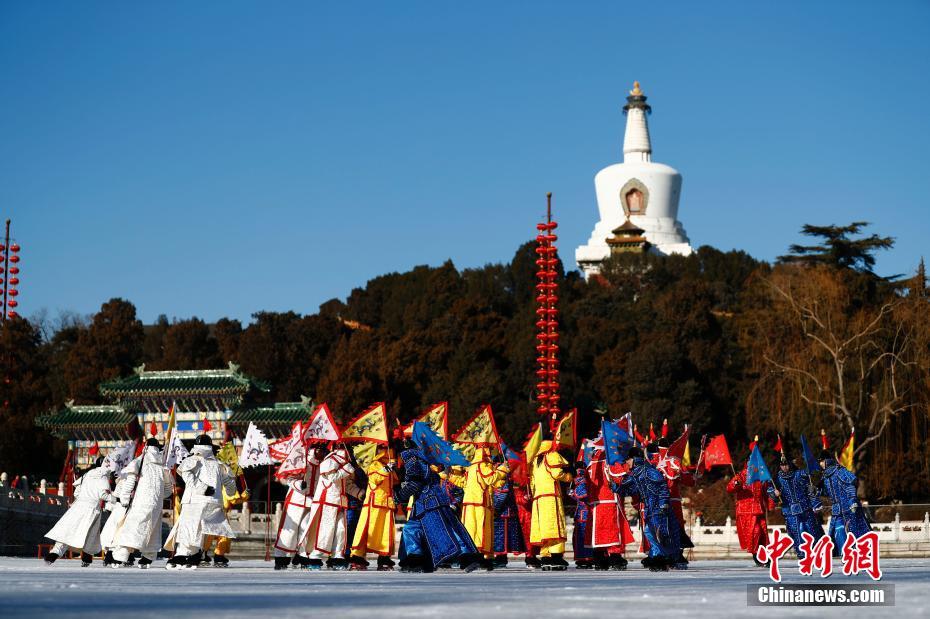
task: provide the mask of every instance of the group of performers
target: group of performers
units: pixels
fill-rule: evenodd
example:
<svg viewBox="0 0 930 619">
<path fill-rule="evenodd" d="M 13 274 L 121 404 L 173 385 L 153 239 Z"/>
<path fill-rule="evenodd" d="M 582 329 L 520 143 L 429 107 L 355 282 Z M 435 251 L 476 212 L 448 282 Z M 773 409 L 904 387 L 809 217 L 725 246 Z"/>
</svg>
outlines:
<svg viewBox="0 0 930 619">
<path fill-rule="evenodd" d="M 543 440 L 532 458 L 504 458 L 504 451 L 477 446 L 467 467 L 439 464 L 429 447 L 407 436 L 396 460 L 391 445 L 378 445 L 370 462 L 362 468 L 345 442 L 308 447 L 304 467 L 279 479 L 288 489 L 273 549 L 274 569 L 369 569 L 368 557 L 375 555 L 377 570 L 394 570 L 396 554 L 401 571 L 422 572 L 455 567 L 468 572 L 506 566 L 509 555 L 522 555 L 526 568 L 564 571 L 567 534 L 563 493 L 567 489 L 576 504 L 572 545 L 576 569 L 625 570 L 627 546 L 635 540 L 624 505 L 629 496 L 641 534 L 642 566 L 653 571 L 688 568 L 685 552 L 691 546 L 682 510 L 681 485 L 694 485 L 696 476 L 672 454 L 666 438 L 628 449 L 625 461 L 608 464 L 603 436 L 589 442 L 576 459 L 559 441 Z M 217 459 L 210 437 L 198 436 L 191 454 L 179 463 L 176 471 L 184 486 L 173 528 L 162 545 L 162 509 L 164 500 L 175 493 L 175 478 L 165 466 L 161 444 L 150 437 L 140 455 L 120 469 L 103 458 L 75 482 L 75 502 L 46 536 L 56 542 L 44 558 L 50 565 L 69 550 L 80 553 L 84 567 L 103 550 L 107 565 L 149 567 L 162 548 L 172 552 L 168 569 L 196 568 L 208 559 L 208 550 L 216 543 L 213 565 L 226 566 L 229 540 L 236 537 L 225 513 L 234 504 L 248 499 L 228 465 Z M 772 481 L 747 481 L 746 470 L 737 472 L 726 488 L 736 499 L 736 523 L 741 547 L 755 557 L 757 548 L 768 543 L 766 513 L 779 505 L 799 557 L 802 531 L 821 538 L 821 496 L 833 502 L 829 533 L 838 553 L 849 531 L 857 536 L 871 530 L 856 494 L 857 478 L 826 451 L 821 454 L 822 479 L 815 485 L 807 471 L 798 469 L 782 454 L 779 471 Z M 395 538 L 395 512 L 406 507 L 406 519 L 398 542 Z M 102 510 L 111 512 L 101 532 Z"/>
<path fill-rule="evenodd" d="M 833 544 L 833 556 L 839 556 L 850 532 L 857 538 L 871 531 L 871 527 L 857 494 L 858 481 L 854 473 L 839 464 L 831 452 L 824 450 L 819 454 L 820 480 L 815 484 L 807 470 L 798 467 L 782 451 L 778 471 L 771 481 L 755 481 L 747 484 L 747 469 L 740 470 L 728 483 L 727 491 L 735 496 L 736 504 L 736 525 L 741 548 L 752 554 L 757 565 L 764 565 L 756 557 L 759 547 L 768 544 L 767 512 L 779 505 L 784 519 L 786 532 L 792 539 L 795 552 L 799 559 L 805 555 L 802 547 L 803 533 L 807 533 L 816 541 L 825 535 L 821 520 L 822 498 L 829 498 L 831 502 L 831 515 L 828 534 Z"/>
</svg>

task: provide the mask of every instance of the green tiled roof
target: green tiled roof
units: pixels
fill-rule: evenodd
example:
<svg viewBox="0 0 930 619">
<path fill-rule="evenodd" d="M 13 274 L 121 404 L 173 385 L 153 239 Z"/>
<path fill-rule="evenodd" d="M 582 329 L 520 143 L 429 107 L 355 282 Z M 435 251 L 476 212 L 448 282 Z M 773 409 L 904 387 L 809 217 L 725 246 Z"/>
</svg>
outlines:
<svg viewBox="0 0 930 619">
<path fill-rule="evenodd" d="M 233 411 L 228 420 L 229 425 L 247 425 L 250 421 L 259 424 L 288 424 L 307 419 L 312 409 L 312 404 L 301 402 L 287 402 L 283 403 L 277 403 L 272 407 L 256 407 Z"/>
<path fill-rule="evenodd" d="M 231 363 L 229 369 L 178 371 L 145 371 L 144 365 L 136 369 L 136 374 L 100 384 L 100 393 L 105 396 L 119 398 L 129 398 L 141 396 L 168 396 L 181 397 L 185 395 L 231 395 L 242 396 L 252 388 L 267 392 L 271 389 L 268 384 L 249 377 L 239 371 L 238 367 Z"/>
<path fill-rule="evenodd" d="M 35 419 L 36 425 L 48 429 L 58 436 L 66 436 L 70 430 L 113 430 L 120 431 L 125 429 L 136 420 L 136 416 L 126 411 L 121 407 L 112 405 L 94 406 L 87 406 L 75 405 L 68 403 L 65 409 L 40 416 Z"/>
</svg>

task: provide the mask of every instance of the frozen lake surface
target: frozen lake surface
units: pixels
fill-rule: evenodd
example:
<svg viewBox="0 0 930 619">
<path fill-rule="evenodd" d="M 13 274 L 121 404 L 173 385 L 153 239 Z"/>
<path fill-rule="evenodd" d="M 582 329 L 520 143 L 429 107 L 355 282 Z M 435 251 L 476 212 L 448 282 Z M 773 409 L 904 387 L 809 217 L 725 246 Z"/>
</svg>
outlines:
<svg viewBox="0 0 930 619">
<path fill-rule="evenodd" d="M 82 569 L 77 561 L 62 560 L 49 568 L 37 559 L 0 557 L 0 617 L 110 617 L 171 619 L 190 616 L 270 619 L 315 616 L 383 618 L 392 617 L 468 617 L 472 619 L 563 616 L 620 617 L 629 613 L 637 617 L 668 617 L 797 616 L 930 617 L 930 559 L 883 559 L 884 583 L 895 583 L 896 607 L 847 608 L 833 607 L 747 607 L 746 585 L 768 583 L 767 573 L 745 561 L 695 561 L 687 572 L 650 573 L 633 562 L 626 572 L 596 572 L 570 569 L 566 572 L 529 572 L 519 562 L 495 572 L 414 574 L 391 572 L 274 571 L 263 561 L 233 562 L 234 567 L 168 571 L 161 560 L 150 570 L 104 568 L 100 562 Z M 818 583 L 824 580 L 798 575 L 795 561 L 781 562 L 785 583 Z M 849 578 L 834 574 L 826 583 L 872 582 L 866 577 Z"/>
</svg>

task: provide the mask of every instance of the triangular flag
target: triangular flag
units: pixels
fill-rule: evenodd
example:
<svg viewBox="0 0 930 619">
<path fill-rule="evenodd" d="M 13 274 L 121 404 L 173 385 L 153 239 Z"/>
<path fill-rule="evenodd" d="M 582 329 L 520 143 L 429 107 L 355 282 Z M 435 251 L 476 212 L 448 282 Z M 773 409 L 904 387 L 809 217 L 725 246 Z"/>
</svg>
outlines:
<svg viewBox="0 0 930 619">
<path fill-rule="evenodd" d="M 722 465 L 732 465 L 732 461 L 725 436 L 721 434 L 714 437 L 709 441 L 705 449 L 704 458 L 704 462 L 705 470 L 709 471 L 711 467 Z"/>
<path fill-rule="evenodd" d="M 417 444 L 429 463 L 444 466 L 467 466 L 471 463 L 456 447 L 443 440 L 428 426 L 422 422 L 414 422 L 412 440 Z M 476 445 L 474 442 L 469 444 Z"/>
<path fill-rule="evenodd" d="M 155 422 L 154 419 L 150 424 L 149 431 L 150 436 L 155 437 L 157 437 L 158 433 L 158 426 Z"/>
<path fill-rule="evenodd" d="M 654 430 L 653 424 L 654 423 L 650 422 L 649 430 L 648 434 L 649 438 L 649 443 L 651 443 L 655 441 L 657 437 L 657 436 Z"/>
<path fill-rule="evenodd" d="M 537 422 L 534 428 L 527 437 L 523 450 L 524 455 L 526 462 L 533 462 L 538 452 L 543 439 L 542 436 L 542 427 L 540 422 Z"/>
<path fill-rule="evenodd" d="M 243 473 L 241 468 L 238 463 L 238 455 L 235 447 L 232 442 L 228 441 L 221 445 L 216 457 L 220 461 L 228 465 L 235 476 L 239 476 Z"/>
<path fill-rule="evenodd" d="M 685 468 L 689 468 L 692 466 L 691 457 L 689 438 L 686 436 L 684 451 L 682 457 L 682 466 Z M 688 427 L 686 425 L 686 431 L 688 431 Z"/>
<path fill-rule="evenodd" d="M 564 448 L 574 451 L 577 440 L 577 409 L 573 409 L 566 412 L 558 422 L 554 432 L 554 439 L 552 445 L 553 450 Z"/>
<path fill-rule="evenodd" d="M 754 437 L 752 441 L 751 441 L 749 445 L 749 449 L 750 453 L 751 453 L 758 443 L 759 438 L 758 435 L 754 435 Z"/>
<path fill-rule="evenodd" d="M 772 481 L 771 476 L 759 449 L 758 445 L 755 445 L 747 463 L 747 468 L 746 483 L 749 485 L 757 481 L 761 482 Z"/>
<path fill-rule="evenodd" d="M 362 413 L 342 430 L 342 439 L 348 442 L 370 442 L 384 444 L 388 444 L 388 426 L 385 403 L 381 402 L 374 405 Z"/>
<path fill-rule="evenodd" d="M 780 436 L 780 434 L 777 435 L 777 440 L 775 445 L 775 449 L 776 453 L 783 453 L 784 451 L 782 440 Z"/>
<path fill-rule="evenodd" d="M 322 443 L 341 440 L 340 434 L 337 426 L 327 406 L 324 402 L 317 409 L 303 426 L 303 441 L 306 443 Z"/>
<path fill-rule="evenodd" d="M 210 432 L 212 429 L 212 425 L 210 421 L 205 417 L 204 416 L 202 423 L 202 432 L 205 433 Z"/>
<path fill-rule="evenodd" d="M 105 458 L 104 465 L 107 469 L 115 473 L 119 473 L 135 456 L 135 442 L 128 442 L 121 447 L 116 448 L 110 451 Z"/>
<path fill-rule="evenodd" d="M 821 468 L 808 443 L 803 433 L 800 437 L 803 457 L 807 471 L 811 474 L 821 471 Z"/>
<path fill-rule="evenodd" d="M 633 445 L 632 438 L 618 423 L 603 418 L 601 425 L 606 459 L 609 466 L 612 466 L 624 463 L 627 459 L 627 455 L 630 449 Z"/>
<path fill-rule="evenodd" d="M 301 421 L 297 421 L 292 427 L 290 435 L 274 442 L 269 445 L 269 451 L 273 460 L 277 462 L 283 462 L 288 456 L 297 444 L 302 443 L 303 428 Z"/>
<path fill-rule="evenodd" d="M 497 431 L 491 406 L 486 404 L 482 406 L 476 414 L 468 421 L 463 426 L 453 437 L 453 443 L 469 444 L 477 446 L 497 446 L 500 442 L 499 436 Z"/>
<path fill-rule="evenodd" d="M 262 432 L 253 422 L 250 422 L 241 449 L 238 462 L 241 468 L 247 468 L 262 465 L 270 465 L 273 463 L 270 457 L 268 441 Z"/>
<path fill-rule="evenodd" d="M 353 454 L 357 465 L 362 471 L 366 471 L 368 467 L 374 460 L 380 443 L 372 442 L 361 442 L 352 446 Z"/>
<path fill-rule="evenodd" d="M 665 438 L 668 436 L 669 428 L 668 421 L 667 419 L 663 419 L 663 423 L 661 427 L 661 437 Z"/>
<path fill-rule="evenodd" d="M 169 410 L 168 421 L 165 428 L 165 443 L 166 447 L 164 451 L 164 467 L 170 469 L 180 461 L 176 459 L 173 464 L 168 463 L 170 459 L 175 458 L 177 454 L 171 455 L 176 451 L 175 444 L 176 412 L 176 406 L 173 400 Z"/>
<path fill-rule="evenodd" d="M 845 468 L 851 471 L 854 471 L 854 428 L 850 431 L 850 435 L 839 456 L 838 463 Z"/>
<path fill-rule="evenodd" d="M 189 451 L 180 439 L 180 435 L 176 432 L 173 432 L 165 452 L 165 461 L 164 465 L 166 469 L 171 469 L 181 462 L 190 455 Z"/>
<path fill-rule="evenodd" d="M 688 426 L 686 425 L 682 435 L 674 442 L 670 445 L 665 456 L 677 458 L 685 465 L 684 458 L 687 448 L 690 431 Z"/>
<path fill-rule="evenodd" d="M 829 443 L 828 438 L 823 428 L 822 427 L 820 432 L 821 436 L 821 440 L 822 448 L 824 450 L 828 450 L 829 448 Z"/>
<path fill-rule="evenodd" d="M 417 421 L 425 423 L 443 440 L 449 440 L 448 421 L 448 404 L 446 401 L 435 404 L 404 428 L 404 435 L 408 437 L 412 435 L 413 425 Z"/>
<path fill-rule="evenodd" d="M 288 454 L 282 460 L 275 474 L 276 478 L 280 480 L 285 478 L 302 476 L 306 472 L 307 464 L 307 446 L 301 439 L 291 444 L 291 448 Z"/>
<path fill-rule="evenodd" d="M 88 453 L 91 456 L 96 456 L 99 454 L 100 448 L 99 444 L 97 440 L 95 440 L 93 445 L 89 448 Z"/>
</svg>

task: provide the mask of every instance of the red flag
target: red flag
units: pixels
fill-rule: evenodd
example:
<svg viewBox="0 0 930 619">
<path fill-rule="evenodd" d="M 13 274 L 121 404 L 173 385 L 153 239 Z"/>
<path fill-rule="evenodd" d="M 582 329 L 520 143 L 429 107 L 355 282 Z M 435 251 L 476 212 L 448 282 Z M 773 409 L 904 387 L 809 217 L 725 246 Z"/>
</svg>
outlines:
<svg viewBox="0 0 930 619">
<path fill-rule="evenodd" d="M 651 443 L 655 441 L 657 437 L 657 436 L 654 430 L 653 424 L 654 423 L 650 422 L 649 431 L 649 443 Z"/>
<path fill-rule="evenodd" d="M 158 427 L 154 420 L 150 424 L 149 432 L 152 437 L 157 437 L 158 431 Z"/>
<path fill-rule="evenodd" d="M 779 453 L 783 453 L 784 451 L 782 441 L 779 433 L 777 436 L 777 441 L 775 445 L 775 451 Z"/>
<path fill-rule="evenodd" d="M 749 452 L 751 453 L 757 444 L 759 439 L 758 435 L 755 435 L 752 441 L 750 442 L 749 447 Z"/>
<path fill-rule="evenodd" d="M 669 457 L 675 457 L 681 460 L 684 456 L 690 431 L 688 426 L 686 425 L 683 433 L 678 439 L 669 446 L 666 456 Z"/>
<path fill-rule="evenodd" d="M 649 441 L 644 436 L 639 433 L 636 425 L 634 424 L 633 428 L 633 432 L 637 442 L 641 445 L 646 445 Z"/>
<path fill-rule="evenodd" d="M 667 419 L 663 419 L 663 423 L 661 429 L 661 437 L 665 438 L 668 436 L 669 428 Z"/>
<path fill-rule="evenodd" d="M 203 419 L 203 434 L 212 430 L 212 425 L 209 420 L 205 417 Z"/>
<path fill-rule="evenodd" d="M 709 471 L 712 466 L 727 465 L 733 465 L 725 436 L 721 434 L 714 437 L 709 441 L 705 449 L 704 460 L 705 470 Z"/>
<path fill-rule="evenodd" d="M 100 450 L 99 444 L 95 439 L 95 441 L 94 445 L 90 447 L 88 452 L 90 456 L 94 456 L 98 455 Z"/>
<path fill-rule="evenodd" d="M 823 428 L 821 430 L 821 439 L 822 447 L 825 451 L 829 449 L 829 444 L 827 436 Z"/>
</svg>

